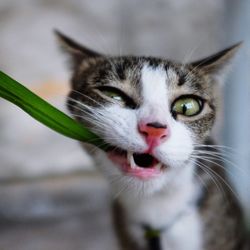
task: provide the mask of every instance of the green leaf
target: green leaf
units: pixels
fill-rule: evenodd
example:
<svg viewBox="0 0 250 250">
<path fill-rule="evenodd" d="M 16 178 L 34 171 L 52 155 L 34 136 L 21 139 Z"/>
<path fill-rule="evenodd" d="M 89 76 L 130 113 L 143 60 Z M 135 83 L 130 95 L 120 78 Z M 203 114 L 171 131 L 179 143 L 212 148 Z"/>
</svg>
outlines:
<svg viewBox="0 0 250 250">
<path fill-rule="evenodd" d="M 16 105 L 22 109 L 34 118 L 48 127 L 59 133 L 71 138 L 81 141 L 85 142 L 90 143 L 100 148 L 105 150 L 107 147 L 103 140 L 79 123 L 44 100 L 10 77 L 4 73 L 0 71 L 0 96 Z"/>
</svg>

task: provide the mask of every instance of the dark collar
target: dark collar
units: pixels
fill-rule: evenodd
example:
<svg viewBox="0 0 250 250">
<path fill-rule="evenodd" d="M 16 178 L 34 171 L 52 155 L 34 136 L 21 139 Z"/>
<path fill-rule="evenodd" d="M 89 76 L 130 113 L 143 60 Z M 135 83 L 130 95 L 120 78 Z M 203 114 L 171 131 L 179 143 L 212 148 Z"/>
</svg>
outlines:
<svg viewBox="0 0 250 250">
<path fill-rule="evenodd" d="M 160 240 L 161 230 L 157 229 L 152 229 L 152 228 L 148 226 L 144 226 L 144 236 L 147 242 L 147 243 L 149 250 L 161 250 L 161 244 Z"/>
</svg>

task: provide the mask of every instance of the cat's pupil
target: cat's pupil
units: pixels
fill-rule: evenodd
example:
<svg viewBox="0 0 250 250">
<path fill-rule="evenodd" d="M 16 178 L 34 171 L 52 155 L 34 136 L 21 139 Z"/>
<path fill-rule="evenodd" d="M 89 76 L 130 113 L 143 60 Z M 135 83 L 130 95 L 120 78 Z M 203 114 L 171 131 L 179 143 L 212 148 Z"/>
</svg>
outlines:
<svg viewBox="0 0 250 250">
<path fill-rule="evenodd" d="M 177 115 L 192 116 L 196 115 L 200 112 L 202 111 L 203 105 L 202 99 L 196 96 L 194 97 L 187 97 L 183 96 L 176 100 L 173 105 L 172 110 L 173 115 Z"/>
<path fill-rule="evenodd" d="M 182 108 L 183 108 L 183 114 L 186 114 L 187 108 L 188 110 L 187 104 L 184 104 Z M 190 107 L 189 106 L 189 108 L 190 108 Z"/>
</svg>

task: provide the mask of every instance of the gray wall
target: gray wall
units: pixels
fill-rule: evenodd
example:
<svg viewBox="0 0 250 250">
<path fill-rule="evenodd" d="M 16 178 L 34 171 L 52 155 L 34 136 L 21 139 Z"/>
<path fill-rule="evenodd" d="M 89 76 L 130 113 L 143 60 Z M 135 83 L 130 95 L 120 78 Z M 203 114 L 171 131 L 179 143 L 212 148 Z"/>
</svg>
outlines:
<svg viewBox="0 0 250 250">
<path fill-rule="evenodd" d="M 246 0 L 237 1 L 231 0 L 227 2 L 226 9 L 225 25 L 226 34 L 225 38 L 231 42 L 239 40 L 239 39 L 245 42 L 237 58 L 233 69 L 229 77 L 225 90 L 225 117 L 223 135 L 225 145 L 232 148 L 231 153 L 232 156 L 230 160 L 232 160 L 233 164 L 228 164 L 228 168 L 230 168 L 230 176 L 234 183 L 236 183 L 237 193 L 246 207 L 247 214 L 250 222 L 250 139 L 250 132 L 249 128 L 250 124 L 250 111 L 249 107 L 250 93 L 250 35 L 249 31 L 250 29 L 250 1 Z"/>
</svg>

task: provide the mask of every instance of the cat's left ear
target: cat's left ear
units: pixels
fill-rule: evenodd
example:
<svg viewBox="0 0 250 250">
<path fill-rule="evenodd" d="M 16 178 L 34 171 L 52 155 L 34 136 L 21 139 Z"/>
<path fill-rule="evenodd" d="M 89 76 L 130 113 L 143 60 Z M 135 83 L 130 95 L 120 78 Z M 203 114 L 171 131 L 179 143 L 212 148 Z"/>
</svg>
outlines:
<svg viewBox="0 0 250 250">
<path fill-rule="evenodd" d="M 54 30 L 55 33 L 60 45 L 64 52 L 65 52 L 70 55 L 71 60 L 73 68 L 77 67 L 84 59 L 92 58 L 101 56 L 102 55 L 85 47 L 81 45 L 72 39 L 58 31 L 59 30 Z"/>
<path fill-rule="evenodd" d="M 210 56 L 197 61 L 191 63 L 190 65 L 196 69 L 200 69 L 206 74 L 211 75 L 217 78 L 218 79 L 223 79 L 226 74 L 230 68 L 231 63 L 236 53 L 242 45 L 242 42 L 240 42 L 236 44 L 217 53 Z"/>
</svg>

